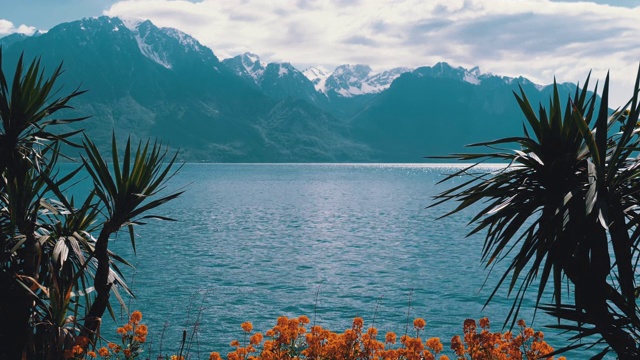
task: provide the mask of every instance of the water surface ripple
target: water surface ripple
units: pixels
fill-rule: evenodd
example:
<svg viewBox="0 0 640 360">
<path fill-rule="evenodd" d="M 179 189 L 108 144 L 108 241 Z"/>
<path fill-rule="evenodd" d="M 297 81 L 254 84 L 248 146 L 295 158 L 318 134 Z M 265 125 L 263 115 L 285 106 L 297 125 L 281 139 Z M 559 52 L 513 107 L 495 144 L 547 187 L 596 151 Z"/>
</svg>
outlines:
<svg viewBox="0 0 640 360">
<path fill-rule="evenodd" d="M 446 188 L 435 183 L 451 170 L 445 166 L 377 164 L 187 164 L 170 183 L 171 190 L 186 186 L 184 195 L 160 209 L 159 213 L 175 218 L 178 222 L 153 222 L 137 229 L 137 256 L 133 255 L 127 233 L 122 234 L 110 245 L 136 265 L 135 273 L 127 275 L 137 297 L 130 307 L 142 310 L 153 334 L 154 348 L 158 349 L 161 329 L 168 323 L 163 342 L 164 350 L 176 348 L 184 326 L 190 327 L 198 311 L 202 310 L 198 344 L 203 353 L 214 350 L 225 354 L 233 349 L 227 344 L 234 338 L 241 338 L 240 322 L 252 321 L 257 330 L 264 331 L 274 324 L 277 317 L 307 315 L 321 325 L 337 332 L 349 328 L 353 317 L 362 316 L 367 324 L 375 323 L 382 333 L 389 331 L 404 333 L 408 310 L 411 319 L 421 316 L 427 320 L 426 336 L 440 336 L 447 350 L 451 336 L 461 333 L 463 319 L 489 316 L 498 331 L 511 305 L 503 290 L 484 311 L 482 307 L 493 286 L 481 287 L 488 273 L 480 262 L 482 236 L 465 238 L 472 213 L 468 212 L 439 220 L 435 220 L 453 207 L 453 203 L 429 209 L 433 196 Z M 534 324 L 538 329 L 555 321 L 539 313 Z M 533 312 L 526 310 L 522 317 L 531 322 Z M 564 337 L 553 336 L 552 346 Z"/>
</svg>

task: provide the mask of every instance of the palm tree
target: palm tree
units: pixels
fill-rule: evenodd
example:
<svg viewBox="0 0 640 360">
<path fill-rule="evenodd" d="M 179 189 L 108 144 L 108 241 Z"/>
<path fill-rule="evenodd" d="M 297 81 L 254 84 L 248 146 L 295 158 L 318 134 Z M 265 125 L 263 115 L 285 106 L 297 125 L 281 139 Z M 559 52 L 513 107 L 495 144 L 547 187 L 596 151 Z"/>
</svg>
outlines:
<svg viewBox="0 0 640 360">
<path fill-rule="evenodd" d="M 44 196 L 51 188 L 62 185 L 67 179 L 56 181 L 52 179 L 52 166 L 57 158 L 57 144 L 68 139 L 76 132 L 55 134 L 48 130 L 58 124 L 83 120 L 83 118 L 57 120 L 52 118 L 58 111 L 69 107 L 66 103 L 83 92 L 76 90 L 64 97 L 51 100 L 55 82 L 61 73 L 61 67 L 56 68 L 50 78 L 44 79 L 39 60 L 33 61 L 26 71 L 23 66 L 23 57 L 19 58 L 11 88 L 2 70 L 2 53 L 0 48 L 0 117 L 2 121 L 2 131 L 0 135 L 0 216 L 0 284 L 4 294 L 0 303 L 0 342 L 7 358 L 17 358 L 33 334 L 30 330 L 30 319 L 33 311 L 34 293 L 43 282 L 41 278 L 41 256 L 47 244 L 39 242 L 42 234 L 37 226 L 45 208 Z"/>
<path fill-rule="evenodd" d="M 0 47 L 0 287 L 2 294 L 0 301 L 0 358 L 15 359 L 22 358 L 57 359 L 82 335 L 93 341 L 112 292 L 122 302 L 119 291 L 130 292 L 122 278 L 117 264 L 130 265 L 108 249 L 108 238 L 124 226 L 128 227 L 134 248 L 133 226 L 148 217 L 167 218 L 144 214 L 181 194 L 173 193 L 158 197 L 166 182 L 175 173 L 172 169 L 176 157 L 166 159 L 167 150 L 158 144 L 141 144 L 134 154 L 127 142 L 121 166 L 115 138 L 112 142 L 112 170 L 108 166 L 95 145 L 86 135 L 80 143 L 73 138 L 82 130 L 55 132 L 61 125 L 83 121 L 87 117 L 57 117 L 61 110 L 72 110 L 68 102 L 85 92 L 77 89 L 62 97 L 55 97 L 61 89 L 55 87 L 62 72 L 60 65 L 47 77 L 37 58 L 25 69 L 22 55 L 18 61 L 12 83 L 8 82 L 2 67 L 2 51 Z M 77 203 L 74 198 L 68 199 L 61 190 L 70 185 L 73 178 L 82 170 L 87 171 L 95 186 L 84 201 Z M 82 164 L 67 174 L 62 174 L 57 166 L 63 144 L 83 151 Z M 84 327 L 77 321 L 85 317 Z"/>
<path fill-rule="evenodd" d="M 148 200 L 163 190 L 166 182 L 175 172 L 171 172 L 177 153 L 165 164 L 166 152 L 158 143 L 139 145 L 132 160 L 130 140 L 127 142 L 121 167 L 115 137 L 112 141 L 112 172 L 96 147 L 85 135 L 84 147 L 86 151 L 86 159 L 83 155 L 82 161 L 94 182 L 94 193 L 100 200 L 100 205 L 105 208 L 105 220 L 97 240 L 93 255 L 97 260 L 97 268 L 95 274 L 95 283 L 96 297 L 86 315 L 82 334 L 94 342 L 100 326 L 101 318 L 109 305 L 109 297 L 114 281 L 109 279 L 110 275 L 111 257 L 108 250 L 108 241 L 110 236 L 126 226 L 129 232 L 132 246 L 135 252 L 134 225 L 141 224 L 140 220 L 152 218 L 164 220 L 173 220 L 159 215 L 144 215 L 149 211 L 179 196 L 181 192 L 172 193 L 150 201 Z"/>
<path fill-rule="evenodd" d="M 522 89 L 515 96 L 525 117 L 524 135 L 471 145 L 489 147 L 514 147 L 518 150 L 496 150 L 479 154 L 456 154 L 446 157 L 475 162 L 443 180 L 447 181 L 462 175 L 471 175 L 465 182 L 437 195 L 433 206 L 449 201 L 461 203 L 447 216 L 477 204 L 482 206 L 470 222 L 475 225 L 470 233 L 486 232 L 482 255 L 488 267 L 505 258 L 509 265 L 487 301 L 491 300 L 501 286 L 507 284 L 509 295 L 516 294 L 508 320 L 514 321 L 527 291 L 535 279 L 539 281 L 536 298 L 536 306 L 569 323 L 553 327 L 578 332 L 573 338 L 576 342 L 558 352 L 591 344 L 585 341 L 596 334 L 594 343 L 606 345 L 598 357 L 612 350 L 623 360 L 640 357 L 637 343 L 640 339 L 635 270 L 640 256 L 638 245 L 640 241 L 640 158 L 635 157 L 640 147 L 638 122 L 639 114 L 640 73 L 639 69 L 632 98 L 624 107 L 610 115 L 608 107 L 609 78 L 605 81 L 599 107 L 595 93 L 590 95 L 587 91 L 589 79 L 563 105 L 554 82 L 554 91 L 547 108 L 540 105 L 537 115 Z M 472 171 L 479 162 L 494 160 L 508 163 L 506 167 L 494 172 Z M 548 284 L 552 286 L 553 304 L 540 304 Z"/>
</svg>

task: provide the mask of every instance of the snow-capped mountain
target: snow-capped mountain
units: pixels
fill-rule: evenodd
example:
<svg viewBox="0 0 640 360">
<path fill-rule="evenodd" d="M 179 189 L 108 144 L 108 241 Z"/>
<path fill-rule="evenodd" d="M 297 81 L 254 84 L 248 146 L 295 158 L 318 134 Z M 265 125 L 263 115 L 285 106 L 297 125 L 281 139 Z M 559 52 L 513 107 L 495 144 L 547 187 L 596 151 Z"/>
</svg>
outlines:
<svg viewBox="0 0 640 360">
<path fill-rule="evenodd" d="M 247 80 L 259 88 L 267 63 L 261 61 L 258 55 L 248 52 L 228 59 L 223 60 L 223 63 L 235 74 Z"/>
<path fill-rule="evenodd" d="M 412 68 L 402 67 L 398 67 L 375 74 L 371 75 L 366 79 L 364 88 L 369 90 L 371 92 L 375 92 L 377 93 L 387 89 L 395 79 L 405 73 L 412 71 Z"/>
<path fill-rule="evenodd" d="M 529 85 L 534 86 L 537 90 L 542 91 L 544 86 L 536 84 L 521 76 L 517 77 L 497 76 L 491 73 L 482 73 L 477 66 L 468 70 L 462 67 L 454 67 L 445 62 L 441 62 L 431 67 L 427 66 L 418 68 L 411 73 L 418 77 L 447 78 L 462 81 L 473 85 L 490 84 L 495 86 L 508 85 L 516 83 L 523 85 Z"/>
<path fill-rule="evenodd" d="M 327 69 L 321 66 L 316 67 L 310 67 L 304 70 L 303 73 L 314 85 L 315 89 L 320 92 L 326 92 L 325 84 L 327 79 L 331 74 Z"/>
<path fill-rule="evenodd" d="M 350 97 L 356 95 L 361 95 L 367 93 L 362 87 L 372 70 L 369 65 L 344 65 L 338 66 L 328 78 L 325 83 L 326 93 L 333 92 L 345 97 Z"/>
<path fill-rule="evenodd" d="M 250 53 L 246 53 L 222 61 L 223 64 L 234 73 L 272 98 L 280 99 L 289 97 L 303 99 L 315 104 L 321 101 L 321 95 L 317 93 L 312 82 L 301 72 L 288 62 L 279 63 L 275 62 L 268 64 L 260 60 L 258 55 Z"/>
<path fill-rule="evenodd" d="M 210 49 L 200 44 L 197 40 L 185 33 L 173 28 L 160 28 L 156 26 L 149 20 L 143 21 L 125 20 L 115 17 L 100 16 L 61 24 L 53 28 L 46 34 L 39 35 L 58 39 L 67 38 L 78 46 L 78 51 L 101 51 L 105 48 L 114 46 L 115 51 L 111 56 L 118 62 L 140 54 L 154 63 L 167 69 L 176 69 L 176 67 L 187 67 L 199 66 L 204 64 L 214 69 L 219 66 L 219 61 Z"/>
<path fill-rule="evenodd" d="M 106 18 L 114 23 L 114 31 L 119 31 L 124 30 L 123 27 L 130 31 L 136 41 L 141 53 L 146 57 L 168 69 L 171 69 L 183 54 L 187 55 L 194 53 L 203 58 L 202 62 L 213 61 L 217 62 L 217 59 L 211 50 L 199 43 L 196 39 L 185 33 L 173 28 L 157 28 L 151 21 L 121 20 L 117 18 Z M 122 25 L 118 24 L 119 20 Z"/>
<path fill-rule="evenodd" d="M 63 61 L 64 74 L 60 77 L 61 94 L 79 87 L 89 91 L 73 101 L 77 116 L 92 116 L 82 123 L 68 125 L 70 131 L 82 127 L 101 149 L 108 150 L 112 134 L 124 143 L 130 136 L 133 141 L 157 138 L 179 151 L 183 159 L 217 161 L 314 161 L 321 162 L 350 159 L 354 156 L 367 160 L 367 147 L 354 143 L 347 138 L 348 130 L 346 124 L 310 103 L 294 96 L 277 98 L 265 94 L 290 88 L 289 93 L 302 95 L 300 83 L 315 93 L 312 83 L 287 63 L 265 65 L 261 83 L 267 91 L 260 91 L 220 63 L 212 51 L 178 30 L 159 28 L 149 22 L 127 22 L 117 18 L 99 17 L 60 24 L 38 37 L 16 36 L 2 40 L 3 70 L 14 68 L 22 52 L 27 60 L 42 56 L 42 66 L 52 70 Z M 280 85 L 270 89 L 274 79 Z"/>
<path fill-rule="evenodd" d="M 342 65 L 336 68 L 332 74 L 328 76 L 322 87 L 316 86 L 318 90 L 326 93 L 333 92 L 344 97 L 350 97 L 359 95 L 379 93 L 387 89 L 396 78 L 402 74 L 411 71 L 411 69 L 400 67 L 378 73 L 372 73 L 371 66 L 358 64 L 359 65 Z"/>
<path fill-rule="evenodd" d="M 285 161 L 294 162 L 317 161 L 419 161 L 421 156 L 460 152 L 464 144 L 517 135 L 522 131 L 521 112 L 512 94 L 522 86 L 532 103 L 538 103 L 549 96 L 551 90 L 521 77 L 513 78 L 481 73 L 477 67 L 469 70 L 444 63 L 414 69 L 398 68 L 376 73 L 367 65 L 342 65 L 331 73 L 321 68 L 308 68 L 303 73 L 287 62 L 264 63 L 257 55 L 248 53 L 220 62 L 212 51 L 187 34 L 175 29 L 159 28 L 148 21 L 129 21 L 105 16 L 64 23 L 36 36 L 12 35 L 0 39 L 5 70 L 14 66 L 22 52 L 28 60 L 42 56 L 42 65 L 51 70 L 64 61 L 61 84 L 73 88 L 79 85 L 88 92 L 73 101 L 79 116 L 93 115 L 80 126 L 102 147 L 108 146 L 114 129 L 118 139 L 157 137 L 180 149 L 186 159 L 212 161 Z M 562 98 L 576 89 L 571 83 L 560 87 Z"/>
<path fill-rule="evenodd" d="M 420 67 L 413 72 L 416 76 L 420 77 L 443 78 L 448 78 L 463 81 L 475 85 L 480 85 L 484 79 L 494 78 L 496 77 L 489 73 L 482 74 L 479 67 L 473 67 L 472 69 L 468 70 L 462 67 L 453 67 L 445 62 L 441 62 L 431 67 Z M 505 82 L 508 83 L 508 78 L 504 78 Z"/>
</svg>

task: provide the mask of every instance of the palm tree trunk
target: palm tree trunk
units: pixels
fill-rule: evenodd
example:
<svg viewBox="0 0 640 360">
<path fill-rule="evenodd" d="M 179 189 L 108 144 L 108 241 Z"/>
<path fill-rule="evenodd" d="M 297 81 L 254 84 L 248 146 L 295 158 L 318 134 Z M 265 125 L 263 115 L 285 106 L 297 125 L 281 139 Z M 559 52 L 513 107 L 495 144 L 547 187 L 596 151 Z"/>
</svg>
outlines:
<svg viewBox="0 0 640 360">
<path fill-rule="evenodd" d="M 20 359 L 26 348 L 27 341 L 29 337 L 29 320 L 31 309 L 30 305 L 33 300 L 26 290 L 22 288 L 10 274 L 3 272 L 0 276 L 0 286 L 4 294 L 11 294 L 11 296 L 0 296 L 0 323 L 0 359 Z"/>
<path fill-rule="evenodd" d="M 113 232 L 111 223 L 105 223 L 97 240 L 95 248 L 94 255 L 98 263 L 94 280 L 94 285 L 96 292 L 96 296 L 85 318 L 85 322 L 80 335 L 88 337 L 91 343 L 95 343 L 96 337 L 101 324 L 102 317 L 108 305 L 109 301 L 110 292 L 112 284 L 108 282 L 109 270 L 109 265 L 108 242 L 109 237 Z"/>
<path fill-rule="evenodd" d="M 0 302 L 0 345 L 0 359 L 19 359 L 27 349 L 28 341 L 33 335 L 30 331 L 31 326 L 30 319 L 34 304 L 33 295 L 18 283 L 23 280 L 15 278 L 15 273 L 24 275 L 37 280 L 38 274 L 38 260 L 40 252 L 39 244 L 28 228 L 23 231 L 28 234 L 25 243 L 25 248 L 20 250 L 23 254 L 24 262 L 20 265 L 21 269 L 15 269 L 7 271 L 3 271 L 0 277 L 0 288 L 6 294 L 11 294 L 11 296 L 2 296 Z M 25 285 L 30 286 L 31 280 L 23 281 Z"/>
<path fill-rule="evenodd" d="M 603 227 L 593 219 L 589 230 L 583 233 L 583 239 L 580 243 L 586 245 L 579 248 L 575 261 L 570 269 L 565 269 L 566 274 L 575 286 L 575 305 L 582 309 L 589 320 L 588 323 L 593 324 L 608 344 L 616 353 L 619 359 L 637 359 L 640 355 L 634 340 L 622 327 L 616 325 L 614 315 L 609 311 L 608 296 L 609 287 L 607 279 L 611 265 L 608 256 L 602 256 L 608 252 L 608 243 L 607 234 Z"/>
</svg>

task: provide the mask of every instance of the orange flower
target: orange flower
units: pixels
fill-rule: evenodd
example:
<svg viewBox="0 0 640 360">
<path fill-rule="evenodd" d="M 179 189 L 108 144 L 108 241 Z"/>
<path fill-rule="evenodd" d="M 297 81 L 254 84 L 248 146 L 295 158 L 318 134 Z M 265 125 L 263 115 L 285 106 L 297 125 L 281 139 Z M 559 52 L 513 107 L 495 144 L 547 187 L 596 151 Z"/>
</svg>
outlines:
<svg viewBox="0 0 640 360">
<path fill-rule="evenodd" d="M 479 323 L 480 327 L 484 329 L 489 328 L 490 323 L 488 318 L 486 317 L 479 319 Z"/>
<path fill-rule="evenodd" d="M 75 340 L 75 344 L 84 347 L 88 345 L 89 341 L 89 340 L 87 337 L 83 336 L 78 336 Z"/>
<path fill-rule="evenodd" d="M 109 356 L 109 351 L 106 347 L 102 347 L 98 350 L 98 354 L 102 357 L 106 357 Z"/>
<path fill-rule="evenodd" d="M 414 328 L 419 329 L 417 330 L 421 330 L 426 326 L 426 322 L 424 319 L 420 318 L 416 318 L 413 322 Z"/>
<path fill-rule="evenodd" d="M 230 346 L 236 347 L 240 346 L 240 344 L 238 340 L 233 340 L 230 344 Z"/>
<path fill-rule="evenodd" d="M 387 332 L 385 336 L 385 342 L 389 344 L 395 344 L 397 339 L 397 335 L 393 332 Z"/>
<path fill-rule="evenodd" d="M 250 340 L 250 344 L 257 345 L 261 343 L 263 339 L 263 335 L 259 332 L 258 332 L 251 336 Z"/>
<path fill-rule="evenodd" d="M 116 333 L 117 331 L 117 333 L 122 335 L 126 333 L 126 329 L 125 331 L 124 327 L 118 327 Z"/>
<path fill-rule="evenodd" d="M 218 352 L 211 352 L 209 359 L 210 360 L 222 360 L 222 358 Z"/>
<path fill-rule="evenodd" d="M 246 332 L 251 332 L 253 327 L 251 322 L 245 322 L 241 324 L 242 329 Z"/>
<path fill-rule="evenodd" d="M 524 333 L 525 337 L 529 338 L 533 336 L 534 334 L 534 330 L 532 328 L 528 327 L 524 329 Z"/>
<path fill-rule="evenodd" d="M 97 354 L 93 351 L 89 351 L 88 350 L 87 355 L 92 358 L 96 358 L 97 356 Z"/>
<path fill-rule="evenodd" d="M 449 360 L 449 357 L 445 355 L 441 355 L 439 358 L 439 360 Z"/>
<path fill-rule="evenodd" d="M 72 349 L 74 354 L 82 354 L 84 350 L 83 349 L 80 345 L 74 345 Z"/>
<path fill-rule="evenodd" d="M 443 348 L 443 346 L 439 338 L 435 337 L 431 338 L 426 341 L 426 346 L 433 350 L 436 354 L 442 352 Z"/>
<path fill-rule="evenodd" d="M 526 325 L 525 321 L 522 319 L 521 319 L 517 321 L 517 325 L 520 327 L 525 327 Z"/>
<path fill-rule="evenodd" d="M 133 312 L 130 317 L 130 322 L 134 324 L 138 324 L 141 320 L 142 318 L 142 314 L 141 312 L 136 310 L 136 311 Z"/>
<path fill-rule="evenodd" d="M 139 343 L 143 343 L 146 342 L 146 336 L 135 336 L 134 335 L 133 340 Z"/>
<path fill-rule="evenodd" d="M 310 322 L 309 318 L 306 316 L 303 315 L 298 318 L 298 319 L 301 324 L 309 324 Z"/>
<path fill-rule="evenodd" d="M 362 328 L 364 324 L 364 320 L 360 317 L 355 317 L 353 321 L 353 328 Z"/>
<path fill-rule="evenodd" d="M 147 325 L 143 324 L 141 324 L 136 328 L 135 333 L 139 335 L 145 335 L 148 333 L 148 329 Z"/>
<path fill-rule="evenodd" d="M 459 356 L 463 356 L 465 351 L 464 346 L 461 339 L 459 335 L 455 335 L 451 340 L 451 349 Z"/>
<path fill-rule="evenodd" d="M 427 360 L 435 360 L 435 358 L 433 354 L 428 350 L 424 350 L 422 354 L 422 359 Z"/>
<path fill-rule="evenodd" d="M 463 324 L 463 328 L 465 333 L 472 332 L 474 332 L 476 328 L 476 323 L 474 319 L 466 319 Z"/>
<path fill-rule="evenodd" d="M 131 350 L 127 348 L 126 350 L 125 348 L 123 352 L 126 357 L 130 357 L 131 355 Z"/>
</svg>

